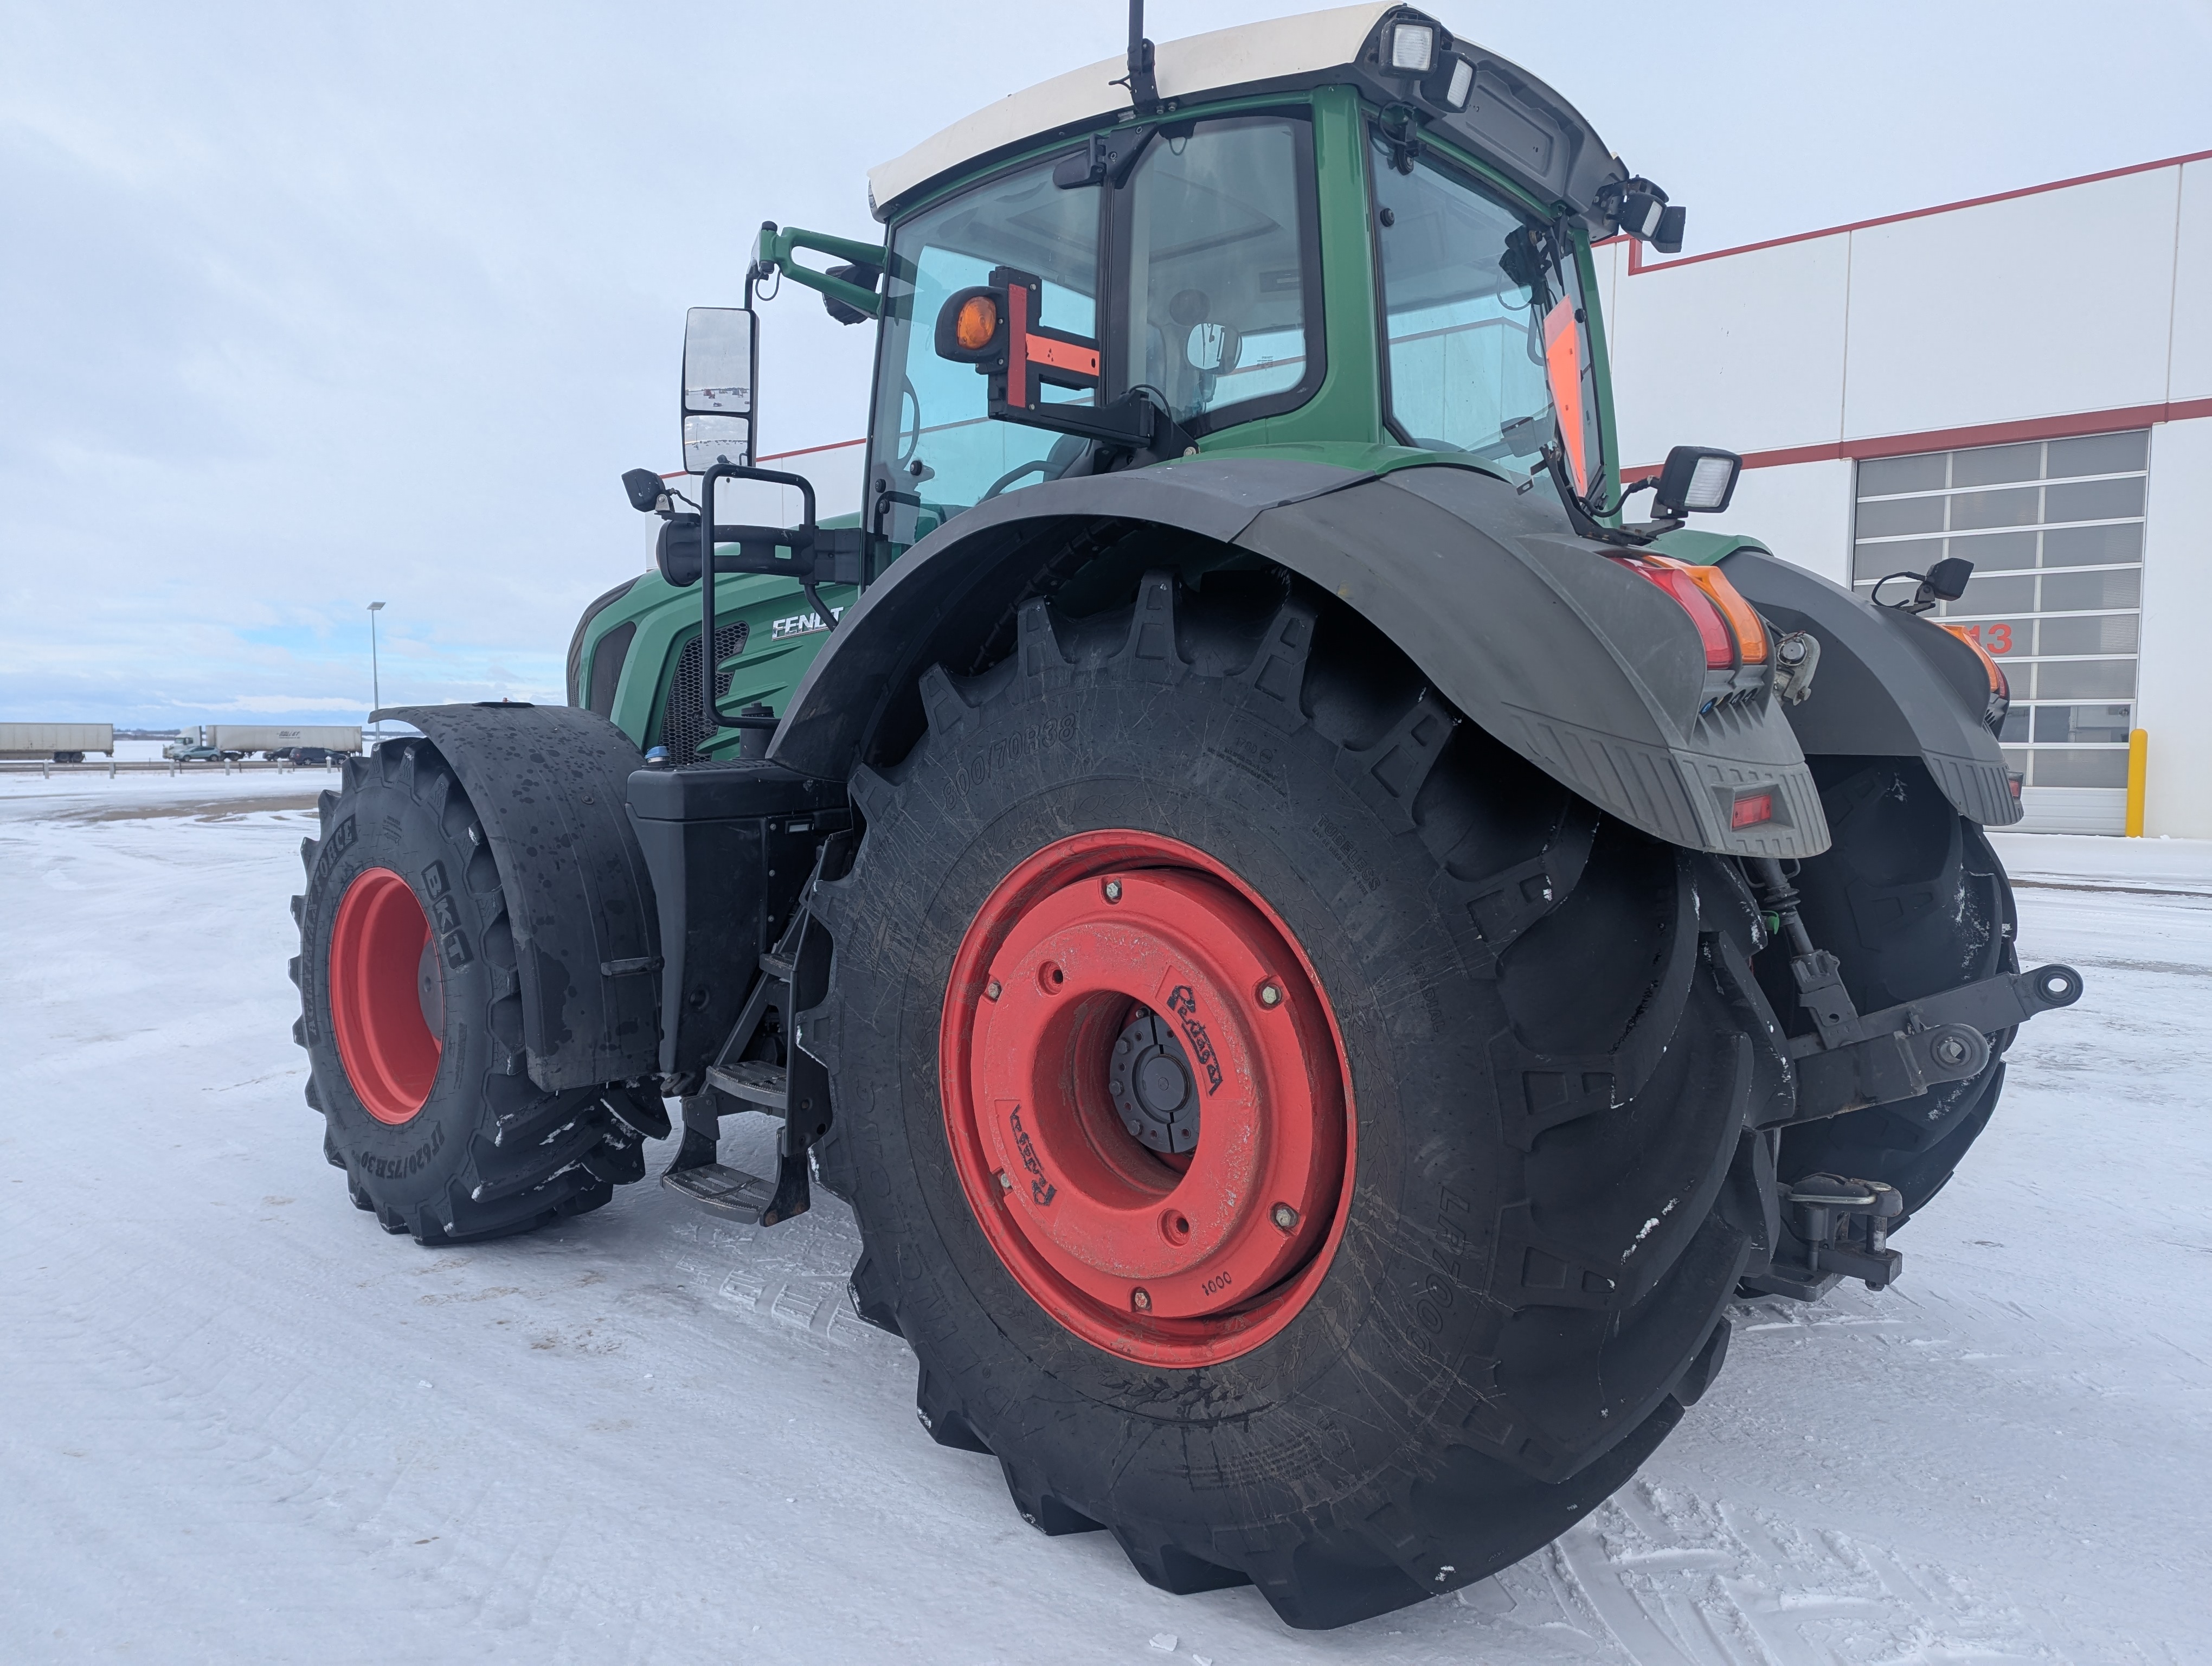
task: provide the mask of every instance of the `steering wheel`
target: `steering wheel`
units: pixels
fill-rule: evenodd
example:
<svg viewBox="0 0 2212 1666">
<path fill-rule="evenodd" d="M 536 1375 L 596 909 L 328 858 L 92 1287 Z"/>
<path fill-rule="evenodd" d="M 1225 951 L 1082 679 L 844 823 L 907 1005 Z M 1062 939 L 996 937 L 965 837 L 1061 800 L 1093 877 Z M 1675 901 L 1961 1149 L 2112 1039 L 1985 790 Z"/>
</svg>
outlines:
<svg viewBox="0 0 2212 1666">
<path fill-rule="evenodd" d="M 1023 477 L 1033 471 L 1041 471 L 1046 480 L 1060 478 L 1091 450 L 1091 442 L 1079 435 L 1065 435 L 1057 439 L 1044 457 L 1022 464 L 998 478 L 977 502 L 987 502 L 999 496 Z"/>
<path fill-rule="evenodd" d="M 1018 465 L 1000 477 L 981 495 L 979 502 L 993 500 L 1022 477 L 1030 473 L 1047 470 L 1049 465 L 1049 457 L 1036 459 Z"/>
</svg>

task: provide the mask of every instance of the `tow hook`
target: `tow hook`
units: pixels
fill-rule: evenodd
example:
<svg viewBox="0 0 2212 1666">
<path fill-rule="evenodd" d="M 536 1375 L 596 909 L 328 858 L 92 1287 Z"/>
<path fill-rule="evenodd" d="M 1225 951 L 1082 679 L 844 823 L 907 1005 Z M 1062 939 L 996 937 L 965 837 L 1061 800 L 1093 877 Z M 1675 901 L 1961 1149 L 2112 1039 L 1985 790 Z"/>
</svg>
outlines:
<svg viewBox="0 0 2212 1666">
<path fill-rule="evenodd" d="M 1815 1173 L 1790 1183 L 1784 1191 L 1785 1241 L 1769 1272 L 1745 1281 L 1754 1288 L 1808 1300 L 1816 1298 L 1844 1277 L 1862 1278 L 1869 1290 L 1881 1291 L 1902 1275 L 1903 1256 L 1887 1246 L 1888 1226 L 1904 1213 L 1904 1200 L 1897 1189 L 1883 1183 Z M 1795 1250 L 1803 1259 L 1794 1263 L 1782 1257 Z"/>
</svg>

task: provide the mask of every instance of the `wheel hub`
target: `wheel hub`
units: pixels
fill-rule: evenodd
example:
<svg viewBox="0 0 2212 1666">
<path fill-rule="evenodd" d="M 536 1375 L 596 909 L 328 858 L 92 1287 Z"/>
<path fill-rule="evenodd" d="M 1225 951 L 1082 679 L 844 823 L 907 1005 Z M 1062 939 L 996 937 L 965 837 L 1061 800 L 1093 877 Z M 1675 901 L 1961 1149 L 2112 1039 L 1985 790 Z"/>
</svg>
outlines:
<svg viewBox="0 0 2212 1666">
<path fill-rule="evenodd" d="M 1115 1043 L 1109 1070 L 1109 1092 L 1129 1133 L 1148 1149 L 1161 1153 L 1188 1153 L 1196 1146 L 1199 1135 L 1199 1103 L 1193 1070 L 1179 1039 L 1157 1015 L 1146 1011 L 1130 1023 Z"/>
<path fill-rule="evenodd" d="M 1104 831 L 1060 841 L 1020 865 L 980 910 L 956 958 L 940 1036 L 941 1086 L 954 1152 L 979 1221 L 1017 1282 L 1064 1326 L 1099 1347 L 1147 1362 L 1200 1364 L 1245 1351 L 1287 1322 L 1315 1286 L 1339 1233 L 1349 1191 L 1351 1115 L 1340 1042 L 1310 964 L 1259 897 L 1210 856 L 1158 835 Z"/>
</svg>

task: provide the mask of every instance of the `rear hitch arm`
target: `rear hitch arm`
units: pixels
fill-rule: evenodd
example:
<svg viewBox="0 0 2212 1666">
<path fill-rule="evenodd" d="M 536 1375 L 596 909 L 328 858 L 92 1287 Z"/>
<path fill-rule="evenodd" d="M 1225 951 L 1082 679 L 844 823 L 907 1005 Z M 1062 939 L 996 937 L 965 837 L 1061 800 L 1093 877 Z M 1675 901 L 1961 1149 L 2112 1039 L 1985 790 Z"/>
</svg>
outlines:
<svg viewBox="0 0 2212 1666">
<path fill-rule="evenodd" d="M 2003 973 L 1867 1014 L 1860 1014 L 1844 983 L 1838 958 L 1814 944 L 1778 859 L 1748 860 L 1744 865 L 1763 904 L 1776 916 L 1790 952 L 1799 1002 L 1813 1019 L 1814 1033 L 1792 1038 L 1789 1044 L 1798 1081 L 1793 1123 L 1818 1120 L 1856 1110 L 1913 1098 L 1945 1082 L 1970 1079 L 1987 1067 L 1991 1051 L 1990 1037 L 2045 1011 L 2070 1005 L 2082 994 L 2082 979 L 2073 968 L 2054 963 L 2026 973 Z"/>
</svg>

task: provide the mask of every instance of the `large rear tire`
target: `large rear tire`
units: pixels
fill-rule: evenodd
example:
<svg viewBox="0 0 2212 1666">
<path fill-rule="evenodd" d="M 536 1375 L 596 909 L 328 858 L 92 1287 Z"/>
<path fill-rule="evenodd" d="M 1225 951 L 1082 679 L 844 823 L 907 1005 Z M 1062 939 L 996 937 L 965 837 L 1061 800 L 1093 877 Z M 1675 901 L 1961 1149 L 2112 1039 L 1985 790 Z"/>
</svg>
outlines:
<svg viewBox="0 0 2212 1666">
<path fill-rule="evenodd" d="M 1577 800 L 1449 711 L 1398 653 L 1349 612 L 1267 574 L 1212 574 L 1200 593 L 1148 574 L 1132 607 L 1074 622 L 1030 604 L 1011 654 L 971 679 L 933 667 L 920 682 L 928 728 L 901 763 L 854 779 L 866 830 L 850 871 L 819 894 L 835 945 L 827 1001 L 802 1018 L 804 1044 L 831 1068 L 836 1122 L 819 1154 L 823 1179 L 853 1202 L 865 1237 L 854 1304 L 915 1348 L 922 1420 L 939 1442 L 996 1455 L 1020 1513 L 1047 1534 L 1108 1527 L 1148 1582 L 1178 1593 L 1252 1581 L 1291 1626 L 1334 1626 L 1477 1580 L 1546 1543 L 1632 1474 L 1717 1368 L 1749 1233 L 1729 1203 L 1757 1051 L 1750 1009 L 1716 973 L 1715 933 L 1751 952 L 1756 921 L 1733 866 L 1655 842 Z"/>
<path fill-rule="evenodd" d="M 657 1096 L 619 1084 L 551 1094 L 538 1089 L 526 1073 L 514 947 L 498 864 L 455 773 L 427 740 L 385 742 L 369 758 L 347 760 L 342 790 L 320 795 L 320 838 L 302 841 L 307 888 L 292 901 L 301 949 L 289 967 L 303 1004 L 294 1037 L 310 1055 L 307 1102 L 325 1117 L 325 1158 L 346 1171 L 352 1199 L 388 1230 L 433 1245 L 507 1236 L 595 1208 L 644 1171 L 643 1137 L 669 1131 Z"/>
<path fill-rule="evenodd" d="M 1980 826 L 1960 817 L 1917 759 L 1820 756 L 1811 760 L 1834 842 L 1827 852 L 1807 860 L 1793 880 L 1812 939 L 1839 957 L 1846 988 L 1862 1012 L 1879 1010 L 2017 969 L 2014 902 L 2002 866 Z M 1978 1075 L 1909 1100 L 1790 1128 L 1784 1133 L 1778 1169 L 1784 1181 L 1821 1171 L 1883 1182 L 1902 1193 L 1907 1219 L 1942 1189 L 1995 1112 L 2005 1079 L 2002 1055 L 2014 1031 L 1994 1033 L 1991 1061 Z M 1757 965 L 1770 1000 L 1793 1035 L 1810 1031 L 1810 1017 L 1796 1005 L 1785 948 L 1777 944 Z"/>
</svg>

